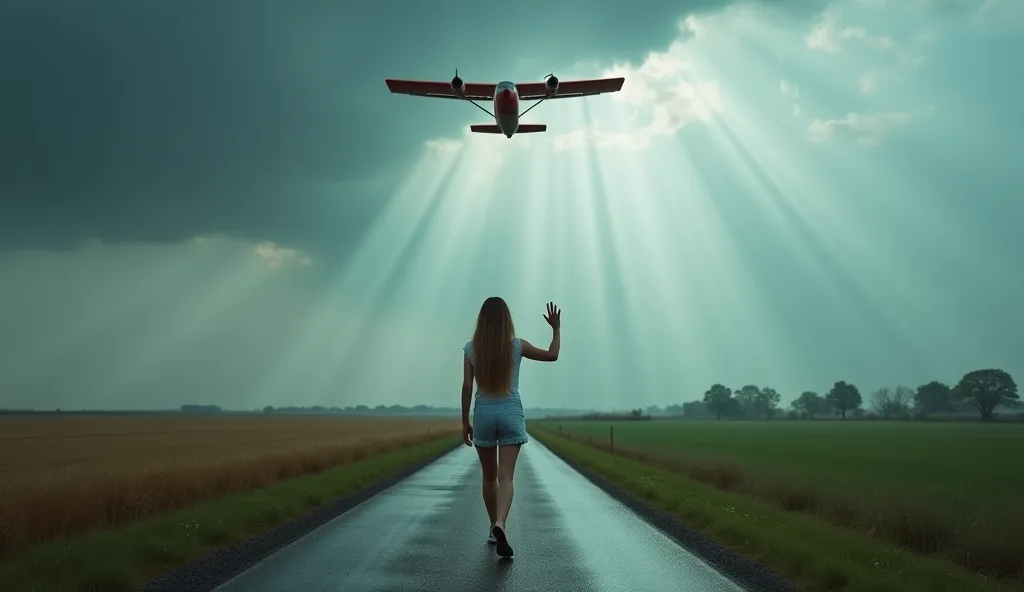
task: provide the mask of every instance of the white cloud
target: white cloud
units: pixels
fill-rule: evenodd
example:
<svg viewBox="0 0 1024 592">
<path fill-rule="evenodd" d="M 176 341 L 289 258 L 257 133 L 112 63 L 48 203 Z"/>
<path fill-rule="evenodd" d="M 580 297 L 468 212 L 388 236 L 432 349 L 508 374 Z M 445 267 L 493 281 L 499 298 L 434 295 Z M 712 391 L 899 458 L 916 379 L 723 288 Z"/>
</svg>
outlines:
<svg viewBox="0 0 1024 592">
<path fill-rule="evenodd" d="M 724 110 L 718 82 L 713 79 L 697 80 L 690 61 L 686 55 L 685 40 L 706 33 L 701 21 L 691 16 L 680 22 L 681 37 L 674 40 L 665 52 L 651 52 L 639 67 L 629 63 L 617 64 L 601 73 L 602 77 L 624 77 L 626 81 L 621 91 L 612 95 L 612 100 L 629 107 L 632 111 L 630 121 L 648 121 L 629 131 L 606 132 L 596 126 L 563 134 L 555 138 L 554 147 L 562 150 L 576 148 L 588 142 L 599 146 L 645 149 L 655 137 L 672 135 L 691 123 L 706 123 Z"/>
<path fill-rule="evenodd" d="M 855 57 L 867 71 L 853 81 L 860 93 L 866 95 L 878 93 L 880 89 L 901 85 L 926 59 L 925 50 L 937 37 L 938 31 L 933 25 L 915 30 L 897 42 L 889 36 L 872 34 L 862 27 L 844 26 L 842 12 L 834 8 L 824 11 L 810 33 L 805 36 L 804 41 L 809 50 L 835 54 L 840 52 L 851 43 L 863 44 L 887 55 L 881 62 L 876 56 L 859 55 Z M 880 9 L 888 3 L 875 0 L 859 0 L 863 4 Z M 973 0 L 980 3 L 986 0 Z"/>
<path fill-rule="evenodd" d="M 792 99 L 792 111 L 794 116 L 798 116 L 802 113 L 802 109 L 797 100 L 800 96 L 800 92 L 798 87 L 790 83 L 784 79 L 780 79 L 780 93 L 784 96 Z"/>
<path fill-rule="evenodd" d="M 266 241 L 256 245 L 253 249 L 254 253 L 261 258 L 266 265 L 271 268 L 277 268 L 285 266 L 299 266 L 308 267 L 312 265 L 312 260 L 308 255 L 299 250 L 282 246 L 270 241 Z"/>
<path fill-rule="evenodd" d="M 679 29 L 685 34 L 695 37 L 699 37 L 705 35 L 707 32 L 707 27 L 704 22 L 704 19 L 700 19 L 693 15 L 687 15 L 679 24 Z"/>
<path fill-rule="evenodd" d="M 844 117 L 836 119 L 816 119 L 812 121 L 808 129 L 808 140 L 819 143 L 829 141 L 835 138 L 838 133 L 847 133 L 854 136 L 858 144 L 866 146 L 874 146 L 880 144 L 883 136 L 895 128 L 903 126 L 910 122 L 912 116 L 908 113 L 896 112 L 880 112 L 878 113 L 847 113 Z"/>
<path fill-rule="evenodd" d="M 705 123 L 724 110 L 717 81 L 713 80 L 694 83 L 678 78 L 646 78 L 640 71 L 619 65 L 609 76 L 625 76 L 639 82 L 645 88 L 637 91 L 624 101 L 638 110 L 648 112 L 650 116 L 649 123 L 630 131 L 605 132 L 596 126 L 563 134 L 555 138 L 555 148 L 562 150 L 577 148 L 587 142 L 603 147 L 619 147 L 637 150 L 647 148 L 655 137 L 673 135 L 686 125 L 697 122 Z"/>
<path fill-rule="evenodd" d="M 873 35 L 861 27 L 841 27 L 841 17 L 839 13 L 834 11 L 826 11 L 819 22 L 805 38 L 806 46 L 812 50 L 833 53 L 840 52 L 844 41 L 855 40 L 863 43 L 877 50 L 888 50 L 895 47 L 895 43 L 892 38 L 885 36 Z"/>
</svg>

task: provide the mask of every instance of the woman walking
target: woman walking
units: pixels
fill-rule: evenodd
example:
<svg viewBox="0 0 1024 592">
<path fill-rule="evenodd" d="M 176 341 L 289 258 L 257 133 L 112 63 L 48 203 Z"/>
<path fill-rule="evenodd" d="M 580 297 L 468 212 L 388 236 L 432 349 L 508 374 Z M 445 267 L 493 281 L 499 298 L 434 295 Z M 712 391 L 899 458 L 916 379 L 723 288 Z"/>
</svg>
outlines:
<svg viewBox="0 0 1024 592">
<path fill-rule="evenodd" d="M 546 350 L 535 347 L 530 342 L 516 337 L 511 314 L 504 300 L 498 297 L 490 297 L 481 305 L 473 338 L 464 345 L 464 376 L 462 388 L 462 415 L 463 435 L 466 445 L 476 447 L 482 470 L 482 494 L 491 525 L 488 541 L 495 544 L 497 555 L 508 558 L 514 556 L 505 529 L 513 497 L 513 478 L 520 447 L 528 441 L 523 407 L 518 388 L 520 363 L 523 357 L 538 361 L 555 362 L 558 357 L 560 346 L 560 310 L 552 303 L 548 303 L 544 318 L 553 330 L 551 344 Z M 474 378 L 477 385 L 472 423 L 470 413 Z"/>
</svg>

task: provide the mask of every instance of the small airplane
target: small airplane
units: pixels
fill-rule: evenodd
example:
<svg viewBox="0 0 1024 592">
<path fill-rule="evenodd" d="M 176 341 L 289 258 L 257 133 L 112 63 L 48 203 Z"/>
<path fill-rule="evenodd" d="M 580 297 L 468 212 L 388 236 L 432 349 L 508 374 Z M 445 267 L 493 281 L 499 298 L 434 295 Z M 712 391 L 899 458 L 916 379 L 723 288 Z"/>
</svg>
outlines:
<svg viewBox="0 0 1024 592">
<path fill-rule="evenodd" d="M 518 84 L 507 81 L 496 83 L 465 83 L 459 76 L 456 68 L 454 77 L 450 83 L 425 81 L 386 79 L 386 83 L 391 93 L 436 98 L 467 100 L 493 118 L 496 125 L 470 125 L 471 133 L 503 134 L 510 138 L 517 133 L 531 133 L 546 132 L 546 124 L 520 124 L 520 118 L 546 99 L 581 97 L 620 91 L 623 85 L 625 78 L 592 79 L 561 82 L 551 73 L 541 82 Z M 479 105 L 476 100 L 493 100 L 494 113 Z M 520 101 L 539 101 L 520 114 Z"/>
</svg>

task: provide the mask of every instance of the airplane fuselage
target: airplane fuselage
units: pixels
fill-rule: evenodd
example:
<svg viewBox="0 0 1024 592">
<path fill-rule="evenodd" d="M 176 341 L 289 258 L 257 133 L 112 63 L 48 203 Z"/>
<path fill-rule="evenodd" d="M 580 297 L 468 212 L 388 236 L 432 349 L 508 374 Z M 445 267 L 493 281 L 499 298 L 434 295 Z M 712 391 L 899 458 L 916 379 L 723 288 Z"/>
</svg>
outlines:
<svg viewBox="0 0 1024 592">
<path fill-rule="evenodd" d="M 509 139 L 519 129 L 519 95 L 514 82 L 504 81 L 497 84 L 493 101 L 494 113 L 497 125 L 501 130 Z"/>
</svg>

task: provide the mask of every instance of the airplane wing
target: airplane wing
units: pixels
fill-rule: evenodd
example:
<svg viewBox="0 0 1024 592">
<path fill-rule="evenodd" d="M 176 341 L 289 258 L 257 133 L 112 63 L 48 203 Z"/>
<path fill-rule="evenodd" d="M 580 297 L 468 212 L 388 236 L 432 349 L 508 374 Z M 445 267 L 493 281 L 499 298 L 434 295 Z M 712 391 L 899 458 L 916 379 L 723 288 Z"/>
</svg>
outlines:
<svg viewBox="0 0 1024 592">
<path fill-rule="evenodd" d="M 493 100 L 496 83 L 465 83 L 462 95 L 458 95 L 452 88 L 449 82 L 420 81 L 408 80 L 386 79 L 386 83 L 391 93 L 434 98 L 484 100 Z"/>
<path fill-rule="evenodd" d="M 615 78 L 571 81 L 560 81 L 557 91 L 553 96 L 548 96 L 549 91 L 545 82 L 524 83 L 516 85 L 521 100 L 529 100 L 571 98 L 594 95 L 620 91 L 623 85 L 625 78 Z"/>
</svg>

